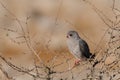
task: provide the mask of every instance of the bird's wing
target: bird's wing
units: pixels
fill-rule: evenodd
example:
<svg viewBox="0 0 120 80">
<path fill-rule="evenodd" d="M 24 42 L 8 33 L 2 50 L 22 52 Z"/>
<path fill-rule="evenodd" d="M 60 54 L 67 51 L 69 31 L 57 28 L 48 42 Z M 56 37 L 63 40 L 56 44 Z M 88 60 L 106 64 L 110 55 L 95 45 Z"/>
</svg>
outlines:
<svg viewBox="0 0 120 80">
<path fill-rule="evenodd" d="M 79 43 L 80 50 L 83 56 L 87 57 L 85 58 L 90 58 L 91 54 L 89 50 L 89 46 L 88 45 L 84 40 L 80 40 Z"/>
</svg>

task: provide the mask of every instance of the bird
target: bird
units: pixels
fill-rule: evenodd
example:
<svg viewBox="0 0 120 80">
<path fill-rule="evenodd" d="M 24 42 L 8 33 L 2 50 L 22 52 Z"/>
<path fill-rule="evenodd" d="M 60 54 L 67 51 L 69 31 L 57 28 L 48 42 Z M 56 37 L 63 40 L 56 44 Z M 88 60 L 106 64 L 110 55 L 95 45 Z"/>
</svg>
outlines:
<svg viewBox="0 0 120 80">
<path fill-rule="evenodd" d="M 80 61 L 91 58 L 92 57 L 92 53 L 90 53 L 90 50 L 88 45 L 86 41 L 82 39 L 76 31 L 70 30 L 72 31 L 68 31 L 66 38 L 67 36 L 67 45 L 69 50 L 76 59 L 75 64 L 76 65 L 77 65 L 81 62 Z"/>
</svg>

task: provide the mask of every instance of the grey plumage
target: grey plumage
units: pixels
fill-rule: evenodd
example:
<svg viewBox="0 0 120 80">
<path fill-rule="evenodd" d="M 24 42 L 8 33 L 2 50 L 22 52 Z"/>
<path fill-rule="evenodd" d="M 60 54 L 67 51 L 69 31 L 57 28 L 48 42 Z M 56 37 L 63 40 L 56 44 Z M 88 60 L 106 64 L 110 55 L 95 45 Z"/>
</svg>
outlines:
<svg viewBox="0 0 120 80">
<path fill-rule="evenodd" d="M 67 44 L 70 51 L 77 59 L 88 58 L 90 58 L 92 55 L 90 52 L 88 44 L 86 43 L 87 42 L 82 39 L 81 38 L 77 32 L 75 31 L 69 31 L 67 34 L 67 39 L 68 37 L 67 42 Z"/>
</svg>

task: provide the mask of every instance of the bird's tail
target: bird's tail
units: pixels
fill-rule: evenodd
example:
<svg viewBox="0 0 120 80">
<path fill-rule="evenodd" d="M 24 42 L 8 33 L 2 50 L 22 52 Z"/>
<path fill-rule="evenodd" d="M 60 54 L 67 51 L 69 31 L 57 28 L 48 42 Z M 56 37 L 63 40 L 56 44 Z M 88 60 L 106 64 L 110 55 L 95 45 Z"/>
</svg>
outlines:
<svg viewBox="0 0 120 80">
<path fill-rule="evenodd" d="M 94 59 L 95 58 L 95 54 L 90 53 L 91 55 L 90 54 L 90 59 Z"/>
<path fill-rule="evenodd" d="M 91 54 L 90 57 L 90 62 L 93 61 L 94 61 L 94 63 L 93 66 L 94 67 L 99 63 L 101 62 L 97 60 L 95 60 L 95 61 L 94 60 L 96 55 L 91 53 L 89 54 Z"/>
</svg>

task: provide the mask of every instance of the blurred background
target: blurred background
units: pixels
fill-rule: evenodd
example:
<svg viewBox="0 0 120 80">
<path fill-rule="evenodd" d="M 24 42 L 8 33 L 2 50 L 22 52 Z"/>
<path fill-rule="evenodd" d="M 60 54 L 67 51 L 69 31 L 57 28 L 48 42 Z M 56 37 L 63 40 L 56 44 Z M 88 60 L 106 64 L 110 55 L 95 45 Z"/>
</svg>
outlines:
<svg viewBox="0 0 120 80">
<path fill-rule="evenodd" d="M 57 80 L 111 80 L 109 79 L 115 80 L 120 79 L 120 75 L 114 77 L 112 76 L 119 73 L 118 69 L 120 69 L 120 23 L 120 0 L 0 0 L 0 50 L 1 60 L 0 65 L 1 73 L 0 80 Z M 66 33 L 70 30 L 76 30 L 79 34 L 88 44 L 90 48 L 91 53 L 96 54 L 96 60 L 102 61 L 96 66 L 93 76 L 91 70 L 91 63 L 87 62 L 82 62 L 82 64 L 78 66 L 73 70 L 67 71 L 69 68 L 73 66 L 75 58 L 69 53 L 66 43 Z M 99 75 L 100 70 L 107 73 L 100 73 Z M 117 70 L 117 72 L 113 72 L 113 70 Z M 36 65 L 39 65 L 38 69 Z M 99 77 L 102 75 L 102 78 Z M 39 75 L 39 77 L 36 76 Z"/>
</svg>

